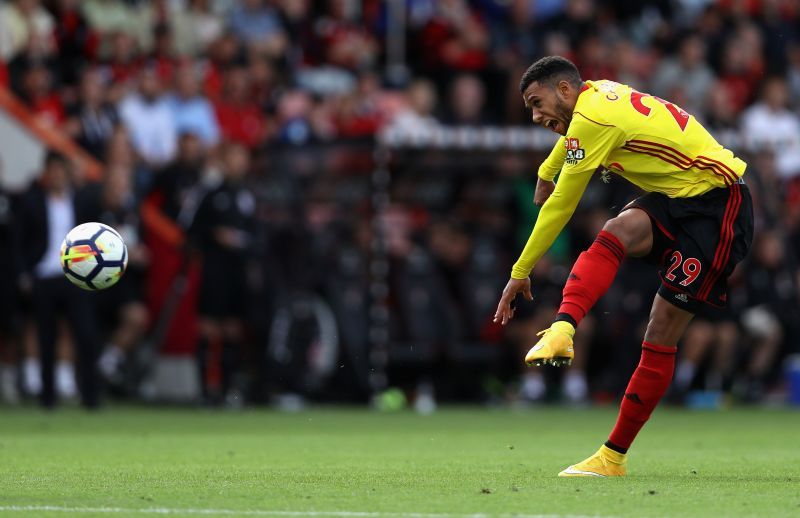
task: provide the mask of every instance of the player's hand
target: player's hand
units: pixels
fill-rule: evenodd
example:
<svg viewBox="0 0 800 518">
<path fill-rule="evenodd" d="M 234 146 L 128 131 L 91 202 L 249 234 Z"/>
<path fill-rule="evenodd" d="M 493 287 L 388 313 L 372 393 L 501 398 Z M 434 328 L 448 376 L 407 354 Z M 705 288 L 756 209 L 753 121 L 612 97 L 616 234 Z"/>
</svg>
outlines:
<svg viewBox="0 0 800 518">
<path fill-rule="evenodd" d="M 536 188 L 534 196 L 534 204 L 537 206 L 542 206 L 547 200 L 553 192 L 555 188 L 555 183 L 552 181 L 548 181 L 538 178 Z"/>
<path fill-rule="evenodd" d="M 531 283 L 529 278 L 521 279 L 517 279 L 511 278 L 504 289 L 494 317 L 494 322 L 505 326 L 513 317 L 515 309 L 511 306 L 517 294 L 521 292 L 528 301 L 533 301 L 531 290 Z"/>
</svg>

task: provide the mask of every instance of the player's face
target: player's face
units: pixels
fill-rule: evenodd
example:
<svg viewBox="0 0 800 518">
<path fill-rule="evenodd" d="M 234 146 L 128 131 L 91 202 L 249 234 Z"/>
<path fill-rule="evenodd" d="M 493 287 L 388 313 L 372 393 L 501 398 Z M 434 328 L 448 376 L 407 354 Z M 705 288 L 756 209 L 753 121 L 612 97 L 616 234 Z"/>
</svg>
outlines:
<svg viewBox="0 0 800 518">
<path fill-rule="evenodd" d="M 534 82 L 523 92 L 523 99 L 527 108 L 531 109 L 532 121 L 558 134 L 565 135 L 572 118 L 572 111 L 566 102 L 569 86 L 564 80 L 554 86 Z"/>
</svg>

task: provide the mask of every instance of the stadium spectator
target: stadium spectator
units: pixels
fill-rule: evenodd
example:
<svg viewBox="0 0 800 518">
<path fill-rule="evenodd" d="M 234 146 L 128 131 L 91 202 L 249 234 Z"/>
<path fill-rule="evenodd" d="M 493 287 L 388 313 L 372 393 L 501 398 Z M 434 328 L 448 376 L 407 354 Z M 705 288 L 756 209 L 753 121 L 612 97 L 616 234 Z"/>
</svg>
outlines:
<svg viewBox="0 0 800 518">
<path fill-rule="evenodd" d="M 232 32 L 227 31 L 210 44 L 206 57 L 203 86 L 204 91 L 207 96 L 214 101 L 218 100 L 223 91 L 225 75 L 228 69 L 232 68 L 236 65 L 241 65 L 243 60 L 243 55 L 240 42 Z"/>
<path fill-rule="evenodd" d="M 789 48 L 787 51 L 788 58 L 787 63 L 787 80 L 790 91 L 790 99 L 795 100 L 800 99 L 800 41 L 789 42 Z M 794 107 L 798 107 L 798 101 L 792 103 Z"/>
<path fill-rule="evenodd" d="M 680 356 L 676 366 L 674 380 L 667 398 L 676 403 L 685 403 L 687 395 L 695 382 L 696 376 L 705 363 L 709 363 L 705 379 L 699 388 L 716 393 L 730 392 L 734 378 L 740 344 L 740 330 L 735 321 L 729 315 L 715 318 L 697 318 L 689 327 L 683 340 Z"/>
<path fill-rule="evenodd" d="M 637 48 L 629 39 L 621 39 L 614 44 L 612 52 L 615 61 L 617 81 L 624 84 L 631 86 L 635 89 L 642 91 L 648 91 L 647 87 L 648 83 L 647 78 L 652 74 L 651 69 L 655 63 L 651 52 L 647 49 Z"/>
<path fill-rule="evenodd" d="M 586 78 L 608 78 L 612 80 L 617 80 L 616 64 L 616 60 L 612 59 L 612 49 L 609 43 L 596 32 L 591 32 L 582 37 L 578 46 L 577 63 Z M 580 1 L 575 3 L 585 3 Z"/>
<path fill-rule="evenodd" d="M 762 35 L 754 25 L 745 23 L 727 37 L 723 45 L 720 76 L 720 80 L 729 90 L 733 105 L 738 113 L 754 99 L 759 81 L 763 76 L 764 70 L 764 59 L 762 51 Z"/>
<path fill-rule="evenodd" d="M 747 109 L 741 116 L 742 136 L 746 149 L 756 153 L 763 150 L 772 152 L 775 157 L 777 170 L 781 178 L 788 179 L 800 174 L 800 117 L 789 109 L 789 92 L 785 79 L 781 77 L 771 77 L 764 81 L 758 102 Z"/>
<path fill-rule="evenodd" d="M 442 72 L 446 70 L 465 71 L 479 71 L 485 69 L 489 61 L 489 33 L 484 22 L 478 13 L 464 0 L 444 0 L 434 3 L 433 15 L 422 29 L 419 41 L 420 57 L 428 73 Z"/>
<path fill-rule="evenodd" d="M 177 71 L 175 77 L 175 91 L 167 97 L 167 104 L 171 112 L 177 134 L 192 133 L 198 136 L 206 147 L 211 148 L 219 142 L 220 132 L 213 106 L 206 97 L 199 92 L 200 78 L 195 63 L 187 60 Z"/>
<path fill-rule="evenodd" d="M 248 65 L 248 71 L 251 81 L 250 91 L 254 102 L 264 111 L 268 113 L 274 110 L 275 104 L 278 100 L 278 95 L 280 84 L 280 76 L 275 64 L 270 58 L 260 55 L 251 56 Z"/>
<path fill-rule="evenodd" d="M 82 219 L 104 223 L 118 231 L 127 245 L 128 263 L 124 276 L 113 288 L 94 294 L 93 303 L 105 334 L 105 344 L 98 361 L 99 370 L 109 382 L 120 384 L 122 374 L 121 369 L 127 356 L 140 341 L 147 329 L 149 316 L 143 301 L 143 290 L 144 270 L 149 261 L 148 249 L 142 244 L 138 202 L 132 188 L 133 170 L 130 164 L 116 162 L 107 168 L 102 185 L 89 187 L 82 212 Z"/>
<path fill-rule="evenodd" d="M 142 67 L 142 63 L 141 58 L 136 40 L 128 33 L 122 30 L 118 30 L 107 36 L 109 50 L 103 54 L 108 57 L 103 65 L 109 78 L 109 83 L 119 88 L 125 88 L 129 86 L 129 83 L 134 82 Z"/>
<path fill-rule="evenodd" d="M 379 51 L 377 41 L 365 25 L 363 20 L 357 20 L 358 7 L 355 3 L 341 0 L 327 0 L 327 13 L 316 22 L 316 37 L 319 41 L 318 48 L 323 49 L 322 59 L 328 64 L 338 68 L 355 72 L 368 70 L 376 64 Z"/>
<path fill-rule="evenodd" d="M 209 0 L 189 0 L 188 9 L 179 16 L 173 16 L 175 48 L 179 55 L 190 56 L 197 56 L 206 50 L 212 42 L 221 36 L 224 29 L 224 22 L 211 8 Z"/>
<path fill-rule="evenodd" d="M 287 46 L 287 38 L 278 12 L 264 0 L 243 0 L 234 5 L 229 15 L 228 25 L 241 41 L 251 50 L 257 53 L 262 53 L 274 58 L 281 57 Z"/>
<path fill-rule="evenodd" d="M 178 60 L 175 55 L 172 29 L 169 24 L 162 22 L 153 28 L 153 48 L 147 59 L 148 64 L 156 69 L 158 76 L 164 84 L 168 84 L 172 81 L 175 71 L 178 66 Z"/>
<path fill-rule="evenodd" d="M 243 182 L 250 166 L 249 150 L 241 144 L 231 143 L 224 146 L 221 152 L 222 181 L 209 189 L 199 205 L 196 217 L 190 230 L 203 262 L 198 306 L 200 333 L 197 355 L 201 378 L 202 395 L 205 402 L 218 404 L 228 397 L 235 397 L 233 378 L 241 364 L 244 321 L 248 293 L 246 276 L 249 254 L 254 242 L 255 220 L 255 198 Z"/>
<path fill-rule="evenodd" d="M 490 24 L 491 44 L 491 51 L 493 60 L 496 64 L 513 72 L 535 59 L 542 47 L 542 34 L 535 30 L 538 13 L 533 3 L 528 0 L 511 0 L 502 17 L 496 19 Z"/>
<path fill-rule="evenodd" d="M 56 0 L 51 10 L 56 20 L 57 25 L 54 32 L 55 42 L 58 55 L 58 76 L 63 85 L 76 86 L 80 80 L 80 75 L 87 61 L 94 60 L 99 49 L 100 41 L 99 36 L 92 30 L 80 9 L 80 2 L 76 0 Z"/>
<path fill-rule="evenodd" d="M 123 99 L 118 107 L 120 115 L 129 130 L 134 148 L 142 160 L 151 167 L 155 167 L 165 164 L 174 157 L 177 143 L 177 133 L 171 111 L 162 92 L 162 86 L 156 70 L 152 68 L 145 68 L 140 74 L 138 91 L 130 94 Z"/>
<path fill-rule="evenodd" d="M 278 105 L 276 117 L 276 132 L 275 141 L 279 144 L 302 145 L 311 141 L 314 137 L 311 118 L 313 106 L 313 101 L 307 92 L 300 90 L 291 90 L 283 94 Z"/>
<path fill-rule="evenodd" d="M 7 251 L 0 256 L 0 268 L 3 272 L 7 272 L 5 281 L 0 284 L 0 401 L 10 404 L 15 404 L 19 402 L 19 395 L 17 387 L 17 371 L 16 364 L 19 355 L 18 346 L 19 324 L 18 319 L 19 315 L 17 293 L 19 280 L 18 275 L 20 268 L 19 259 L 14 252 L 19 247 L 18 236 L 18 226 L 14 213 L 14 198 L 0 185 L 0 249 Z M 0 162 L 0 181 L 3 177 L 2 162 Z"/>
<path fill-rule="evenodd" d="M 705 62 L 705 43 L 697 34 L 688 34 L 680 39 L 678 54 L 675 58 L 667 58 L 662 60 L 650 83 L 648 92 L 661 97 L 677 104 L 692 114 L 701 113 L 706 98 L 714 80 L 713 72 Z M 680 103 L 678 98 L 688 100 L 685 104 Z"/>
<path fill-rule="evenodd" d="M 437 96 L 434 83 L 424 79 L 417 79 L 407 87 L 405 94 L 407 105 L 397 113 L 386 128 L 387 133 L 395 137 L 406 138 L 420 137 L 439 126 L 439 121 L 432 115 L 437 103 Z"/>
<path fill-rule="evenodd" d="M 32 56 L 41 57 L 50 55 L 55 51 L 54 28 L 55 24 L 52 16 L 41 4 L 40 0 L 14 0 L 4 5 L 0 5 L 0 59 L 8 61 L 24 51 Z"/>
<path fill-rule="evenodd" d="M 131 22 L 135 20 L 134 12 L 128 2 L 122 2 L 114 0 L 84 0 L 81 7 L 85 16 L 93 30 L 105 38 L 123 30 L 131 31 L 131 35 L 135 31 L 135 27 L 131 27 Z"/>
<path fill-rule="evenodd" d="M 59 126 L 66 118 L 65 110 L 59 95 L 53 88 L 53 81 L 50 69 L 42 62 L 38 60 L 29 60 L 25 66 L 22 78 L 20 97 L 40 122 L 55 128 Z"/>
<path fill-rule="evenodd" d="M 469 125 L 476 126 L 491 122 L 491 116 L 486 113 L 486 87 L 477 76 L 469 74 L 457 76 L 450 85 L 448 95 L 449 105 L 442 119 L 444 123 L 455 125 Z"/>
<path fill-rule="evenodd" d="M 748 267 L 748 274 L 746 278 L 746 309 L 742 312 L 741 321 L 747 336 L 749 348 L 740 391 L 743 401 L 758 402 L 765 394 L 768 381 L 776 366 L 776 358 L 782 347 L 786 329 L 797 331 L 797 315 L 798 299 L 796 269 L 794 274 L 787 263 L 785 242 L 777 230 L 762 229 L 757 238 L 757 244 Z"/>
<path fill-rule="evenodd" d="M 178 152 L 174 160 L 155 174 L 152 185 L 145 195 L 141 207 L 144 242 L 153 257 L 157 257 L 158 261 L 152 261 L 146 275 L 145 292 L 150 314 L 160 320 L 155 326 L 161 326 L 163 335 L 154 337 L 157 346 L 161 346 L 163 351 L 175 354 L 194 354 L 197 339 L 195 310 L 198 284 L 198 268 L 187 250 L 186 231 L 192 224 L 204 189 L 201 180 L 206 168 L 206 155 L 200 140 L 192 133 L 184 133 L 179 137 Z"/>
<path fill-rule="evenodd" d="M 37 331 L 42 383 L 41 402 L 44 407 L 51 408 L 56 404 L 55 378 L 56 346 L 59 339 L 59 323 L 62 318 L 68 323 L 77 354 L 79 386 L 83 405 L 90 409 L 99 405 L 100 390 L 96 367 L 99 339 L 90 293 L 73 287 L 64 277 L 59 259 L 61 242 L 66 234 L 79 223 L 80 202 L 77 198 L 69 164 L 64 156 L 51 151 L 45 159 L 42 175 L 23 196 L 19 211 L 20 233 L 26 236 L 26 246 L 20 248 L 24 273 L 32 279 L 32 293 L 34 316 Z M 67 364 L 59 363 L 59 371 L 71 369 Z M 61 374 L 69 378 L 73 373 Z"/>
<path fill-rule="evenodd" d="M 739 134 L 739 118 L 731 99 L 731 95 L 729 90 L 725 84 L 717 81 L 708 92 L 708 96 L 704 103 L 705 109 L 701 111 L 699 117 L 703 118 L 707 128 L 715 135 L 719 136 L 723 140 L 733 134 Z"/>
<path fill-rule="evenodd" d="M 244 144 L 249 148 L 253 148 L 263 143 L 267 137 L 267 122 L 259 107 L 253 101 L 250 95 L 251 82 L 245 66 L 233 66 L 226 71 L 224 80 L 225 86 L 222 94 L 214 105 L 221 132 L 224 138 Z"/>
<path fill-rule="evenodd" d="M 349 94 L 341 96 L 338 100 L 333 122 L 336 128 L 337 136 L 345 139 L 350 138 L 369 137 L 375 135 L 383 121 L 381 107 L 381 93 L 378 78 L 372 73 L 362 73 L 358 79 L 357 88 Z"/>
<path fill-rule="evenodd" d="M 102 158 L 105 153 L 108 142 L 111 138 L 115 127 L 120 121 L 119 115 L 114 105 L 107 101 L 104 90 L 105 86 L 98 68 L 88 68 L 83 72 L 80 82 L 78 101 L 67 110 L 69 116 L 65 125 L 66 132 L 75 139 L 85 150 L 98 159 Z"/>
</svg>

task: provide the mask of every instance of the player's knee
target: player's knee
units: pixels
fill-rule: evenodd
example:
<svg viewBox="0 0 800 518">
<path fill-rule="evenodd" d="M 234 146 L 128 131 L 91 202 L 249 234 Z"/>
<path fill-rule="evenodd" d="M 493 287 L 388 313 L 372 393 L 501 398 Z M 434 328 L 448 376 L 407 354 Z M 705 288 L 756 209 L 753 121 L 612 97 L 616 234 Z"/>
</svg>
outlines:
<svg viewBox="0 0 800 518">
<path fill-rule="evenodd" d="M 649 218 L 646 213 L 640 210 L 631 209 L 623 212 L 617 216 L 607 221 L 603 228 L 603 230 L 612 234 L 622 243 L 627 255 L 636 257 L 646 255 L 650 250 L 653 242 L 651 224 Z"/>
</svg>

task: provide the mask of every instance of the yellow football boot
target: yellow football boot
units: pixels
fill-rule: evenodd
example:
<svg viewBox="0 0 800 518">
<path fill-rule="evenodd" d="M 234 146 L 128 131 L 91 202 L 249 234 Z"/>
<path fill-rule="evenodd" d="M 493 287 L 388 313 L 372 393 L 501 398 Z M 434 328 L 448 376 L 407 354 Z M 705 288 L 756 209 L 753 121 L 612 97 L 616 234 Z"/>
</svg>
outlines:
<svg viewBox="0 0 800 518">
<path fill-rule="evenodd" d="M 532 347 L 525 357 L 525 364 L 539 366 L 545 365 L 562 366 L 570 365 L 574 357 L 573 346 L 573 337 L 576 329 L 569 323 L 564 321 L 557 321 L 552 324 L 550 328 L 537 333 L 537 336 L 542 336 L 534 347 Z"/>
<path fill-rule="evenodd" d="M 626 469 L 627 455 L 615 451 L 603 445 L 596 453 L 587 459 L 577 464 L 570 466 L 559 473 L 558 477 L 599 477 L 622 476 L 626 475 Z"/>
</svg>

